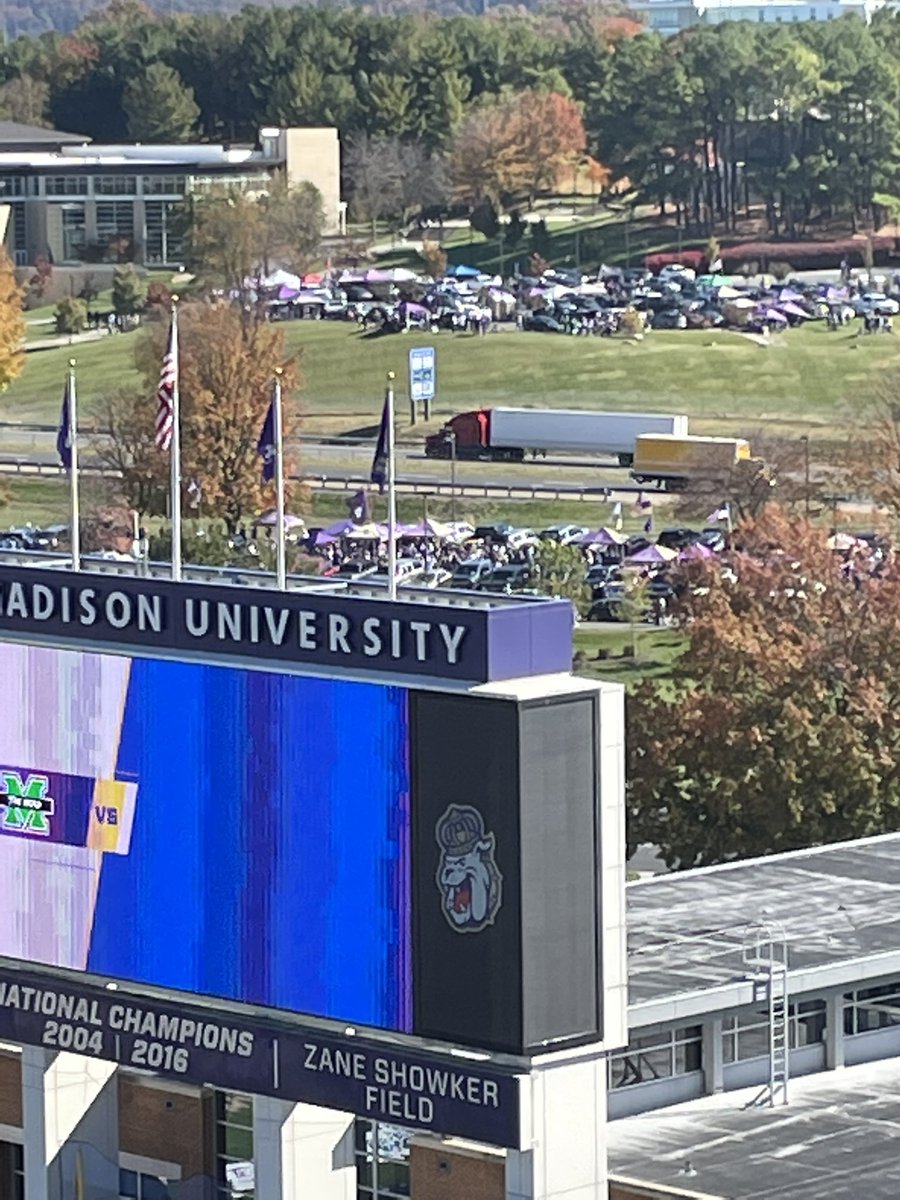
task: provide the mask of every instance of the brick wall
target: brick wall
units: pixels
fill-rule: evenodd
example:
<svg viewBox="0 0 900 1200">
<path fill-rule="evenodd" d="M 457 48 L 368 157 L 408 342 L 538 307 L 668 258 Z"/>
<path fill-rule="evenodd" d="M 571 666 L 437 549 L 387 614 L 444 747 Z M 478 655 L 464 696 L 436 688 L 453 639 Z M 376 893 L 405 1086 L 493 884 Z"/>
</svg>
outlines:
<svg viewBox="0 0 900 1200">
<path fill-rule="evenodd" d="M 502 1152 L 461 1148 L 451 1143 L 434 1145 L 413 1141 L 410 1150 L 410 1172 L 411 1200 L 505 1200 L 505 1157 Z"/>
<path fill-rule="evenodd" d="M 21 1083 L 21 1055 L 0 1052 L 0 1124 L 21 1128 L 22 1122 Z"/>
<path fill-rule="evenodd" d="M 119 1151 L 180 1164 L 183 1180 L 195 1175 L 212 1174 L 212 1136 L 208 1113 L 208 1101 L 202 1096 L 150 1087 L 133 1077 L 119 1075 Z"/>
</svg>

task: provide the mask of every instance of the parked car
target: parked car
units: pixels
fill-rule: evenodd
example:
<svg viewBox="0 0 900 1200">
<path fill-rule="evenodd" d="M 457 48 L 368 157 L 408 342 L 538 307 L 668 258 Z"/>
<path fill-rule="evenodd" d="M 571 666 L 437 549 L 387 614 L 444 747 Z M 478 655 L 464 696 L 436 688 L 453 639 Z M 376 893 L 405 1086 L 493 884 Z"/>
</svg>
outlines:
<svg viewBox="0 0 900 1200">
<path fill-rule="evenodd" d="M 538 536 L 541 540 L 554 541 L 562 545 L 567 545 L 578 540 L 588 532 L 587 528 L 574 524 L 561 524 L 550 526 L 540 531 Z"/>
<path fill-rule="evenodd" d="M 535 332 L 548 332 L 559 333 L 563 332 L 563 326 L 554 318 L 548 314 L 540 313 L 534 313 L 524 319 L 523 326 L 524 330 Z"/>
<path fill-rule="evenodd" d="M 518 551 L 538 544 L 538 539 L 533 530 L 529 528 L 519 528 L 511 531 L 506 538 L 506 544 L 509 549 L 513 551 Z"/>
<path fill-rule="evenodd" d="M 505 564 L 495 568 L 483 585 L 483 590 L 490 592 L 517 592 L 529 587 L 535 581 L 535 570 L 528 564 Z"/>
<path fill-rule="evenodd" d="M 584 584 L 589 587 L 596 589 L 603 586 L 612 580 L 618 578 L 619 570 L 617 566 L 611 564 L 601 563 L 595 563 L 589 569 L 584 577 Z"/>
<path fill-rule="evenodd" d="M 494 568 L 493 562 L 486 558 L 470 558 L 459 563 L 451 575 L 447 586 L 456 589 L 477 589 L 489 578 Z"/>
<path fill-rule="evenodd" d="M 713 527 L 707 527 L 702 530 L 698 539 L 701 544 L 705 545 L 717 553 L 725 550 L 726 540 L 725 535 L 721 529 Z"/>
<path fill-rule="evenodd" d="M 491 542 L 505 543 L 508 536 L 516 528 L 510 522 L 498 522 L 493 524 L 483 525 L 476 527 L 473 535 L 476 539 L 480 539 Z"/>
<path fill-rule="evenodd" d="M 698 531 L 685 527 L 673 527 L 662 530 L 657 537 L 657 544 L 675 550 L 680 550 L 702 539 L 702 534 Z"/>
</svg>

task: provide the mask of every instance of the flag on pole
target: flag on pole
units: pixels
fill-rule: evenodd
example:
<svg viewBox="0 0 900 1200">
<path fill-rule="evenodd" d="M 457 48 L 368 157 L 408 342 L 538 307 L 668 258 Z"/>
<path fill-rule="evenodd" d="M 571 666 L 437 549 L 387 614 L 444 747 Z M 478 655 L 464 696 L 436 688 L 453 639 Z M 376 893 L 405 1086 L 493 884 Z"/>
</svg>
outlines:
<svg viewBox="0 0 900 1200">
<path fill-rule="evenodd" d="M 726 503 L 708 515 L 706 519 L 708 523 L 720 521 L 728 521 L 730 518 L 730 506 Z"/>
<path fill-rule="evenodd" d="M 257 451 L 262 460 L 262 478 L 264 482 L 271 482 L 275 479 L 277 447 L 276 443 L 275 412 L 275 403 L 273 396 L 264 422 L 257 446 Z"/>
<path fill-rule="evenodd" d="M 387 479 L 388 454 L 389 416 L 389 405 L 386 399 L 384 404 L 378 438 L 373 459 L 370 476 L 371 482 L 378 485 L 381 492 L 385 490 Z"/>
<path fill-rule="evenodd" d="M 57 432 L 56 447 L 61 467 L 67 472 L 71 471 L 72 463 L 71 414 L 72 398 L 71 394 L 72 380 L 71 372 L 67 377 L 64 390 L 59 427 Z"/>
<path fill-rule="evenodd" d="M 352 520 L 358 523 L 363 523 L 368 522 L 371 516 L 371 512 L 368 493 L 363 489 L 359 489 L 349 501 L 349 515 Z"/>
<path fill-rule="evenodd" d="M 174 319 L 170 326 L 165 353 L 163 358 L 157 396 L 158 404 L 155 431 L 156 447 L 163 453 L 170 451 L 172 441 L 174 424 L 175 393 L 178 381 L 177 346 Z"/>
<path fill-rule="evenodd" d="M 614 521 L 614 527 L 617 531 L 621 531 L 623 523 L 622 510 L 622 503 L 619 501 L 614 504 L 612 511 L 612 517 Z"/>
</svg>

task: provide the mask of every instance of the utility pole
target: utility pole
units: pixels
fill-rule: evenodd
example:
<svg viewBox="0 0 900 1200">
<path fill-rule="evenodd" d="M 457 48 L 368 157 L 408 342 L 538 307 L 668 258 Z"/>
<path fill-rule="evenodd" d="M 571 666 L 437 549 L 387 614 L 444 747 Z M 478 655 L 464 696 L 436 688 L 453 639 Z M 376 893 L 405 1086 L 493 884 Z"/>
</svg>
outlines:
<svg viewBox="0 0 900 1200">
<path fill-rule="evenodd" d="M 800 440 L 803 444 L 804 450 L 804 512 L 808 522 L 810 513 L 810 448 L 808 435 L 803 435 Z"/>
</svg>

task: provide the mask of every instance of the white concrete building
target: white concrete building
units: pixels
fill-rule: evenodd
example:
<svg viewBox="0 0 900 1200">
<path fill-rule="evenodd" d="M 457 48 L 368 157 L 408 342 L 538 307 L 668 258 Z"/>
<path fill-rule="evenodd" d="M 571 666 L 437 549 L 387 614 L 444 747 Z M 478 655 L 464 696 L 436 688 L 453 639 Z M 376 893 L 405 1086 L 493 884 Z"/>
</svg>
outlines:
<svg viewBox="0 0 900 1200">
<path fill-rule="evenodd" d="M 0 202 L 11 208 L 5 244 L 17 266 L 26 266 L 42 256 L 57 265 L 116 260 L 116 247 L 122 244 L 136 263 L 151 266 L 177 266 L 180 252 L 172 221 L 173 209 L 188 195 L 197 194 L 219 182 L 244 188 L 264 189 L 275 171 L 284 171 L 291 185 L 307 181 L 315 185 L 323 197 L 326 233 L 339 232 L 344 212 L 340 192 L 340 144 L 336 128 L 263 128 L 255 147 L 199 143 L 180 145 L 97 145 L 81 135 L 0 122 Z"/>
<path fill-rule="evenodd" d="M 851 12 L 869 23 L 874 13 L 884 6 L 886 0 L 795 0 L 762 0 L 758 3 L 750 3 L 746 0 L 633 0 L 629 7 L 644 18 L 649 29 L 668 36 L 699 24 L 717 24 L 727 21 L 748 21 L 756 23 L 789 23 L 803 21 L 829 21 Z"/>
</svg>

